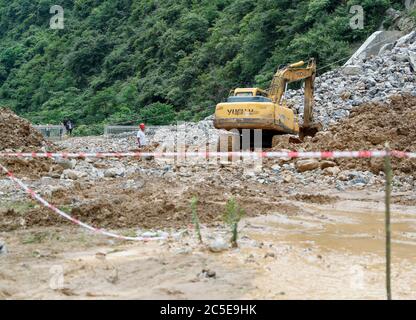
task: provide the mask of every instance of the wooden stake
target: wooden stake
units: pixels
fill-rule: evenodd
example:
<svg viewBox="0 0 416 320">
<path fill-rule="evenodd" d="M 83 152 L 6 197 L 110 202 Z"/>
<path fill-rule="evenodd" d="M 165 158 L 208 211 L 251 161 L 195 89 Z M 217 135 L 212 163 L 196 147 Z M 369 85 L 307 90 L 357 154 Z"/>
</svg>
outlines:
<svg viewBox="0 0 416 320">
<path fill-rule="evenodd" d="M 392 187 L 392 178 L 393 174 L 391 164 L 390 149 L 388 144 L 386 144 L 386 148 L 387 154 L 385 158 L 385 174 L 386 178 L 385 201 L 385 224 L 386 242 L 385 247 L 386 245 L 386 284 L 387 300 L 392 300 L 391 285 L 391 235 L 390 212 L 391 197 Z"/>
</svg>

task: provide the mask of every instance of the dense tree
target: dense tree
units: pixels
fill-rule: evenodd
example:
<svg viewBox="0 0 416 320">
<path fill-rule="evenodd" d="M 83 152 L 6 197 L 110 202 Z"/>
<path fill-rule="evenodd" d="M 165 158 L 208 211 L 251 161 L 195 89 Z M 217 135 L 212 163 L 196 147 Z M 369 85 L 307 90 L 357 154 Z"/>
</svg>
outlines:
<svg viewBox="0 0 416 320">
<path fill-rule="evenodd" d="M 9 105 L 19 113 L 38 123 L 60 123 L 65 116 L 73 118 L 82 134 L 97 132 L 106 123 L 136 123 L 141 120 L 153 124 L 163 124 L 178 120 L 197 120 L 212 113 L 216 103 L 224 99 L 233 86 L 256 85 L 266 88 L 278 66 L 301 59 L 317 58 L 319 66 L 341 63 L 352 53 L 352 49 L 382 24 L 384 12 L 391 6 L 400 8 L 402 1 L 392 0 L 199 0 L 61 0 L 60 5 L 65 9 L 65 30 L 53 30 L 49 28 L 51 0 L 0 0 L 0 104 Z M 349 25 L 350 18 L 349 7 L 356 4 L 362 5 L 365 11 L 365 29 L 353 31 Z"/>
</svg>

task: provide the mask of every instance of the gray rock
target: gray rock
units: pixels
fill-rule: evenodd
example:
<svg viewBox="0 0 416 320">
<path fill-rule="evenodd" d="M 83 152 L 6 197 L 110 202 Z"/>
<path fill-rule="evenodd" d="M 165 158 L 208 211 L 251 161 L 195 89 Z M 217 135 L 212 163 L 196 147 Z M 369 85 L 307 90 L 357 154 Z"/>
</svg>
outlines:
<svg viewBox="0 0 416 320">
<path fill-rule="evenodd" d="M 209 244 L 209 250 L 212 252 L 217 253 L 222 252 L 228 250 L 229 246 L 228 242 L 227 242 L 222 238 L 219 237 Z"/>
<path fill-rule="evenodd" d="M 281 169 L 281 166 L 277 164 L 276 164 L 271 167 L 271 168 L 274 173 L 280 173 Z"/>
<path fill-rule="evenodd" d="M 65 179 L 77 180 L 87 176 L 87 173 L 79 171 L 68 169 L 63 171 L 62 177 Z"/>
<path fill-rule="evenodd" d="M 416 38 L 416 31 L 413 31 L 408 34 L 400 38 L 396 43 L 396 47 L 403 47 L 407 44 L 413 42 L 414 38 L 415 36 Z"/>
<path fill-rule="evenodd" d="M 112 168 L 105 170 L 104 175 L 104 177 L 110 178 L 121 177 L 125 175 L 125 169 L 121 167 L 117 168 Z"/>
<path fill-rule="evenodd" d="M 345 191 L 345 187 L 341 181 L 336 181 L 335 186 L 337 190 L 341 191 Z"/>
<path fill-rule="evenodd" d="M 375 57 L 369 57 L 340 69 L 328 72 L 322 75 L 316 79 L 315 104 L 314 113 L 317 120 L 322 123 L 325 128 L 348 116 L 353 108 L 367 102 L 384 101 L 390 96 L 404 92 L 416 95 L 416 85 L 415 60 L 414 56 L 416 53 L 416 32 L 414 31 L 398 40 L 396 46 L 389 45 L 389 49 Z M 301 111 L 303 107 L 303 90 L 290 90 L 290 101 L 295 104 L 295 109 Z"/>
<path fill-rule="evenodd" d="M 7 250 L 6 245 L 2 242 L 0 242 L 0 256 L 3 255 L 7 254 Z"/>
<path fill-rule="evenodd" d="M 325 175 L 332 176 L 336 176 L 342 171 L 337 167 L 328 167 L 324 169 L 323 174 Z"/>
<path fill-rule="evenodd" d="M 395 58 L 396 58 L 396 61 L 403 62 L 407 62 L 409 58 L 410 57 L 406 54 L 402 53 L 401 54 L 397 54 Z"/>
<path fill-rule="evenodd" d="M 394 9 L 395 8 L 390 8 L 386 11 L 386 15 L 394 21 L 401 17 L 402 15 L 403 14 L 399 11 Z"/>
<path fill-rule="evenodd" d="M 352 185 L 366 185 L 368 184 L 370 179 L 369 178 L 368 176 L 362 173 L 357 172 L 353 172 L 351 173 L 352 179 L 350 182 Z"/>
<path fill-rule="evenodd" d="M 385 52 L 390 51 L 394 48 L 394 44 L 393 43 L 389 43 L 384 45 L 383 45 L 380 50 L 379 53 L 380 54 L 387 53 Z"/>
<path fill-rule="evenodd" d="M 56 162 L 59 165 L 64 169 L 74 169 L 77 163 L 78 162 L 74 159 L 69 160 L 67 159 L 57 159 Z"/>
<path fill-rule="evenodd" d="M 414 73 L 416 73 L 416 52 L 409 52 L 409 61 L 413 70 Z"/>
<path fill-rule="evenodd" d="M 362 72 L 362 68 L 360 66 L 356 65 L 347 65 L 349 66 L 345 66 L 342 70 L 343 74 L 346 75 L 350 76 L 355 75 L 360 75 Z"/>
<path fill-rule="evenodd" d="M 304 172 L 318 169 L 319 167 L 320 169 L 320 164 L 318 160 L 314 159 L 308 159 L 306 160 L 301 160 L 297 161 L 296 165 L 296 169 L 300 172 Z"/>
</svg>

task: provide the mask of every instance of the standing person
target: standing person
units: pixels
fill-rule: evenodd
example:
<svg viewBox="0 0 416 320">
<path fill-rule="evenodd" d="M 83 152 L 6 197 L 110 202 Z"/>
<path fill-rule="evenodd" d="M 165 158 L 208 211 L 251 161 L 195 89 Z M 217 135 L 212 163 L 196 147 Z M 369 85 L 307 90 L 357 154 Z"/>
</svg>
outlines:
<svg viewBox="0 0 416 320">
<path fill-rule="evenodd" d="M 72 130 L 74 129 L 74 125 L 72 121 L 70 120 L 67 121 L 67 125 L 66 127 L 68 132 L 71 137 L 72 134 Z"/>
<path fill-rule="evenodd" d="M 63 122 L 63 126 L 65 127 L 65 133 L 67 134 L 69 130 L 68 129 L 68 121 L 66 118 Z"/>
<path fill-rule="evenodd" d="M 47 124 L 46 129 L 46 137 L 49 138 L 50 138 L 50 126 L 51 125 Z"/>
<path fill-rule="evenodd" d="M 139 131 L 137 133 L 137 140 L 139 148 L 141 148 L 147 146 L 147 138 L 145 134 L 145 124 L 143 123 L 142 122 L 139 126 Z"/>
</svg>

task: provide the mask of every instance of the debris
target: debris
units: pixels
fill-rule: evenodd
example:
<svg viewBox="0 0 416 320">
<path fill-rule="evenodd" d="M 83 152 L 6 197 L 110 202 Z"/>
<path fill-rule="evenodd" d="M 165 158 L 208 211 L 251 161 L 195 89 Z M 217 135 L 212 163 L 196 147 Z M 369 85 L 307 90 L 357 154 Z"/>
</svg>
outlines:
<svg viewBox="0 0 416 320">
<path fill-rule="evenodd" d="M 213 242 L 209 244 L 209 249 L 211 252 L 218 253 L 223 251 L 228 250 L 229 246 L 228 242 L 227 242 L 222 238 L 216 238 Z"/>
<path fill-rule="evenodd" d="M 329 167 L 324 169 L 323 174 L 329 176 L 336 176 L 342 171 L 338 168 L 340 167 Z"/>
<path fill-rule="evenodd" d="M 105 177 L 115 178 L 116 177 L 120 177 L 125 175 L 125 169 L 123 167 L 119 167 L 117 168 L 111 168 L 105 171 L 104 174 Z"/>
<path fill-rule="evenodd" d="M 360 66 L 352 65 L 347 65 L 349 66 L 345 66 L 342 70 L 343 74 L 346 75 L 350 76 L 355 75 L 359 75 L 362 71 L 361 67 Z"/>
<path fill-rule="evenodd" d="M 388 103 L 370 103 L 364 104 L 354 109 L 349 117 L 330 127 L 327 131 L 318 133 L 313 139 L 306 141 L 300 145 L 295 144 L 283 145 L 278 146 L 294 150 L 299 147 L 306 151 L 327 150 L 384 150 L 385 143 L 389 141 L 391 148 L 395 150 L 407 150 L 411 151 L 416 150 L 416 130 L 414 124 L 416 121 L 416 97 L 409 95 L 391 96 Z M 371 169 L 373 173 L 377 174 L 383 169 L 383 163 L 373 159 L 337 159 L 332 161 L 342 170 L 353 170 L 363 171 Z M 408 159 L 392 159 L 393 168 L 404 174 L 411 174 L 416 171 L 416 163 Z M 296 164 L 297 168 L 302 165 L 300 172 L 307 169 L 312 170 L 317 166 L 316 162 L 307 160 L 300 160 Z M 330 163 L 325 161 L 320 162 L 326 165 Z M 326 173 L 332 172 L 327 170 Z"/>
<path fill-rule="evenodd" d="M 320 166 L 320 162 L 315 159 L 310 159 L 306 160 L 301 160 L 297 161 L 296 165 L 296 169 L 300 172 L 302 172 L 314 170 L 318 169 Z"/>
<path fill-rule="evenodd" d="M 95 257 L 99 260 L 105 260 L 106 258 L 106 254 L 102 252 L 97 252 L 95 255 Z"/>
<path fill-rule="evenodd" d="M 118 270 L 117 268 L 114 268 L 111 272 L 109 276 L 106 279 L 109 283 L 114 284 L 115 284 L 119 281 L 119 277 Z"/>
<path fill-rule="evenodd" d="M 6 149 L 10 149 L 20 151 L 31 151 L 40 150 L 40 148 L 48 145 L 41 134 L 31 126 L 30 122 L 17 116 L 16 114 L 9 109 L 5 108 L 0 108 L 0 152 Z"/>
<path fill-rule="evenodd" d="M 351 65 L 325 73 L 317 77 L 315 85 L 315 104 L 314 109 L 315 121 L 321 123 L 326 128 L 342 119 L 347 118 L 352 110 L 363 103 L 378 102 L 384 102 L 391 96 L 406 92 L 416 97 L 416 76 L 414 62 L 416 51 L 416 32 L 414 31 L 399 39 L 392 49 L 388 46 L 378 55 L 354 62 L 356 65 Z M 287 95 L 288 101 L 292 102 L 300 115 L 303 115 L 303 90 L 288 90 Z"/>
<path fill-rule="evenodd" d="M 74 169 L 77 163 L 78 162 L 74 159 L 69 160 L 65 159 L 56 159 L 55 162 L 57 164 L 60 166 L 65 170 L 70 169 Z"/>
<path fill-rule="evenodd" d="M 321 169 L 327 169 L 325 168 L 335 167 L 336 165 L 336 163 L 332 161 L 324 160 L 320 162 L 320 165 Z"/>
<path fill-rule="evenodd" d="M 5 244 L 1 242 L 0 243 L 0 256 L 3 255 L 7 254 L 7 249 Z"/>
<path fill-rule="evenodd" d="M 85 172 L 83 172 L 75 170 L 68 169 L 63 171 L 62 178 L 65 179 L 77 180 L 86 177 L 88 174 Z"/>
<path fill-rule="evenodd" d="M 208 269 L 203 269 L 201 273 L 198 274 L 198 277 L 207 278 L 216 278 L 216 272 L 212 270 Z"/>
</svg>

